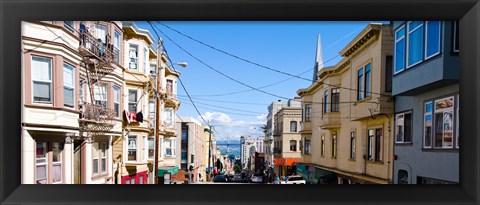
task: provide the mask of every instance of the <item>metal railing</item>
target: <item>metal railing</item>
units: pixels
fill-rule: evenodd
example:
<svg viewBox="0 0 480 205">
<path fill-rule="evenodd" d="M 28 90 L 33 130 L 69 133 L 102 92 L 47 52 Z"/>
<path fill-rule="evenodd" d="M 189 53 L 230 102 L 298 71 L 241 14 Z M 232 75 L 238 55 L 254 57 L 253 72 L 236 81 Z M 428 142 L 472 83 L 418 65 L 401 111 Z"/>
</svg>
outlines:
<svg viewBox="0 0 480 205">
<path fill-rule="evenodd" d="M 106 44 L 101 41 L 102 40 L 96 38 L 88 32 L 86 31 L 81 31 L 80 34 L 80 47 L 86 50 L 92 54 L 97 58 L 107 63 L 111 63 L 112 62 L 118 58 L 120 52 L 117 53 L 116 50 L 114 52 L 114 46 L 111 44 Z M 109 37 L 106 37 L 106 42 L 109 42 Z"/>
<path fill-rule="evenodd" d="M 103 105 L 94 104 L 88 103 L 82 103 L 84 104 L 80 104 L 81 118 L 82 119 L 91 120 L 100 122 L 104 122 L 108 120 L 113 119 L 118 115 L 115 110 L 107 108 Z"/>
</svg>

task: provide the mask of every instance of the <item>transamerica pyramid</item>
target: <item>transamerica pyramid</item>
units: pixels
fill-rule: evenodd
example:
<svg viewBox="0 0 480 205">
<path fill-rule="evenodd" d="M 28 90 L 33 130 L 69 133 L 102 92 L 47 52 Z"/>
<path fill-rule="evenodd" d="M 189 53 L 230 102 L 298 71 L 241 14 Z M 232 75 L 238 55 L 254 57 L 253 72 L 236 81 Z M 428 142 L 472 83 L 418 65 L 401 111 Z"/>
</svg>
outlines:
<svg viewBox="0 0 480 205">
<path fill-rule="evenodd" d="M 321 42 L 321 37 L 319 33 L 318 35 L 317 42 L 317 46 L 315 62 L 313 76 L 312 83 L 316 81 L 318 79 L 317 74 L 318 70 L 322 69 L 323 67 L 322 47 Z"/>
</svg>

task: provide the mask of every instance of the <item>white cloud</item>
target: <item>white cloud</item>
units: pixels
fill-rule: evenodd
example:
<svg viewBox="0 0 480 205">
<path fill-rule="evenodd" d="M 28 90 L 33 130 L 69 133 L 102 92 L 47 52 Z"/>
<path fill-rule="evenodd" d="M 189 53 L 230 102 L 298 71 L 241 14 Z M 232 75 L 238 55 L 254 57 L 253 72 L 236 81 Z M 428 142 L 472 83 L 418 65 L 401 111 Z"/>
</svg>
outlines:
<svg viewBox="0 0 480 205">
<path fill-rule="evenodd" d="M 254 136 L 265 136 L 261 128 L 266 122 L 266 114 L 259 115 L 251 121 L 241 120 L 237 120 L 224 113 L 220 112 L 206 112 L 203 117 L 208 123 L 214 127 L 213 129 L 217 136 L 217 140 L 226 140 L 228 136 L 229 140 L 239 140 L 241 136 L 247 135 Z M 198 118 L 202 123 L 203 121 L 200 116 Z"/>
</svg>

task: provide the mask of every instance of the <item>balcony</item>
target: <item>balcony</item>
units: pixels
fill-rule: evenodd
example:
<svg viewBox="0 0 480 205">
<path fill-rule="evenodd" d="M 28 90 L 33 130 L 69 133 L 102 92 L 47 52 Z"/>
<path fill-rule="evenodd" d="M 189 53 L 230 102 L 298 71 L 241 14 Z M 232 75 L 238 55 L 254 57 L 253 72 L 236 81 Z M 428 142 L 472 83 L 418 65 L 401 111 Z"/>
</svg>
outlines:
<svg viewBox="0 0 480 205">
<path fill-rule="evenodd" d="M 165 107 L 178 108 L 180 104 L 180 102 L 177 98 L 176 94 L 171 91 L 168 88 L 167 91 L 165 94 Z"/>
<path fill-rule="evenodd" d="M 310 122 L 300 122 L 300 131 L 298 131 L 302 134 L 303 133 L 312 133 L 312 122 L 308 121 Z"/>
<path fill-rule="evenodd" d="M 112 44 L 106 44 L 102 42 L 98 39 L 85 30 L 80 33 L 80 42 L 79 53 L 84 57 L 90 59 L 86 62 L 89 64 L 97 64 L 96 68 L 101 72 L 109 72 L 113 71 L 114 67 L 113 66 L 114 62 L 119 62 L 119 58 L 120 50 L 116 49 Z M 105 42 L 109 42 L 110 39 L 107 37 Z"/>
<path fill-rule="evenodd" d="M 105 106 L 101 105 L 86 103 L 80 103 L 80 115 L 79 119 L 80 127 L 80 131 L 87 132 L 93 135 L 102 135 L 112 129 L 114 124 L 112 120 L 118 115 L 113 109 L 106 108 Z"/>
<path fill-rule="evenodd" d="M 282 132 L 278 131 L 274 131 L 273 133 L 273 137 L 280 137 L 282 134 Z"/>
<path fill-rule="evenodd" d="M 330 112 L 323 114 L 323 115 L 319 120 L 319 127 L 325 129 L 341 128 L 339 127 L 341 126 L 340 119 L 340 112 Z"/>
</svg>

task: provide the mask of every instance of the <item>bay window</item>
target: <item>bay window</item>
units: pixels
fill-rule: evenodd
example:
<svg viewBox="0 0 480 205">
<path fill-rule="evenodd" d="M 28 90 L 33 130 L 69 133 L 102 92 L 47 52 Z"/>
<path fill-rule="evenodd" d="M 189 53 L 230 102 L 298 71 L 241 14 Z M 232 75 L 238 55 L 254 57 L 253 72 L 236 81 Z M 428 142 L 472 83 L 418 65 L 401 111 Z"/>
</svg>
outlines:
<svg viewBox="0 0 480 205">
<path fill-rule="evenodd" d="M 305 122 L 309 122 L 312 120 L 310 119 L 311 113 L 311 104 L 305 104 Z"/>
<path fill-rule="evenodd" d="M 304 154 L 310 154 L 310 146 L 311 140 L 308 138 L 305 139 Z"/>
<path fill-rule="evenodd" d="M 324 104 L 323 108 L 325 114 L 326 113 L 328 112 L 328 90 L 325 90 L 324 93 Z"/>
<path fill-rule="evenodd" d="M 371 64 L 367 64 L 366 66 L 365 64 L 365 75 L 364 90 L 365 88 L 364 97 L 366 98 L 370 96 L 371 94 Z"/>
<path fill-rule="evenodd" d="M 137 90 L 129 89 L 128 92 L 128 111 L 131 112 L 137 112 L 137 98 L 138 100 L 137 94 Z"/>
<path fill-rule="evenodd" d="M 331 102 L 332 100 L 331 107 L 331 112 L 339 112 L 339 89 L 337 88 L 333 89 L 331 89 Z"/>
<path fill-rule="evenodd" d="M 332 158 L 336 158 L 337 146 L 337 136 L 336 132 L 333 132 L 332 135 Z"/>
<path fill-rule="evenodd" d="M 363 98 L 363 80 L 364 82 L 363 77 L 363 68 L 361 68 L 358 70 L 357 85 L 357 100 L 362 100 Z"/>
<path fill-rule="evenodd" d="M 395 74 L 399 72 L 404 70 L 405 66 L 405 52 L 406 54 L 405 45 L 405 26 L 403 25 L 395 31 L 395 46 L 394 44 L 395 50 L 395 55 L 394 62 L 395 60 L 394 67 L 394 72 Z"/>
<path fill-rule="evenodd" d="M 114 106 L 115 116 L 118 117 L 119 117 L 120 113 L 120 101 L 121 97 L 120 92 L 120 88 L 118 86 L 114 86 L 113 89 L 114 100 L 113 104 L 114 102 Z"/>
<path fill-rule="evenodd" d="M 168 127 L 169 125 L 169 127 L 174 125 L 175 124 L 174 117 L 174 112 L 173 108 L 166 108 L 165 111 L 165 122 Z"/>
<path fill-rule="evenodd" d="M 432 57 L 440 53 L 440 44 L 441 22 L 439 21 L 426 21 L 425 26 L 425 42 L 425 59 L 431 58 Z"/>
<path fill-rule="evenodd" d="M 74 25 L 74 21 L 64 21 L 64 27 L 68 29 L 69 31 L 73 32 L 75 30 Z"/>
<path fill-rule="evenodd" d="M 70 65 L 71 64 L 64 63 L 63 66 L 63 74 L 64 94 L 64 106 L 70 107 L 73 108 L 74 106 L 74 87 L 75 77 L 74 70 L 74 66 Z"/>
<path fill-rule="evenodd" d="M 137 136 L 131 135 L 129 136 L 128 137 L 128 161 L 137 161 Z"/>
<path fill-rule="evenodd" d="M 411 67 L 421 62 L 422 61 L 424 40 L 423 39 L 424 35 L 423 22 L 421 21 L 409 21 L 411 22 L 407 22 L 407 34 L 408 32 L 407 39 L 407 67 Z"/>
<path fill-rule="evenodd" d="M 154 158 L 154 157 L 155 149 L 154 151 L 155 145 L 155 139 L 153 137 L 149 137 L 148 140 L 148 159 L 149 159 L 153 160 Z"/>
<path fill-rule="evenodd" d="M 48 153 L 47 147 L 47 143 L 43 142 L 37 142 L 36 149 L 36 183 L 39 184 L 47 184 L 48 182 L 48 157 L 47 153 Z"/>
<path fill-rule="evenodd" d="M 131 44 L 130 46 L 129 44 L 129 60 L 130 58 L 129 65 L 129 70 L 138 70 L 138 46 L 136 45 Z"/>
<path fill-rule="evenodd" d="M 148 141 L 147 136 L 143 136 L 142 149 L 142 160 L 145 161 L 147 160 L 148 156 Z"/>
<path fill-rule="evenodd" d="M 33 91 L 33 101 L 39 103 L 52 103 L 52 59 L 38 56 L 32 56 L 32 63 L 31 67 L 32 71 Z"/>
<path fill-rule="evenodd" d="M 291 121 L 290 124 L 290 132 L 297 132 L 297 121 Z"/>
<path fill-rule="evenodd" d="M 114 36 L 114 58 L 116 59 L 114 59 L 116 63 L 120 63 L 120 35 L 119 33 L 115 31 Z"/>
<path fill-rule="evenodd" d="M 148 49 L 146 48 L 144 48 L 144 73 L 148 75 L 149 73 L 149 66 Z"/>
<path fill-rule="evenodd" d="M 168 139 L 166 140 L 165 141 L 165 156 L 168 157 L 174 157 L 175 155 L 175 139 Z"/>
<path fill-rule="evenodd" d="M 107 143 L 105 142 L 94 142 L 96 143 L 92 143 L 92 155 L 93 167 L 92 165 L 94 175 L 105 173 L 107 172 L 107 168 L 106 170 L 107 164 L 107 159 L 106 161 L 107 155 Z"/>
<path fill-rule="evenodd" d="M 297 151 L 297 141 L 295 140 L 290 140 L 290 151 Z"/>
<path fill-rule="evenodd" d="M 104 47 L 106 43 L 107 30 L 107 27 L 105 25 L 97 24 L 95 25 L 96 37 L 98 39 L 100 39 L 103 44 Z"/>
<path fill-rule="evenodd" d="M 400 113 L 396 115 L 395 120 L 396 125 L 395 130 L 395 142 L 398 143 L 411 143 L 412 141 L 412 113 L 410 112 L 406 112 L 404 113 Z"/>
<path fill-rule="evenodd" d="M 95 104 L 98 105 L 103 106 L 101 107 L 107 108 L 107 85 L 109 84 L 100 84 L 99 86 L 95 86 L 94 92 Z"/>
<path fill-rule="evenodd" d="M 323 134 L 321 137 L 321 157 L 324 157 L 325 149 L 325 137 Z"/>
</svg>

